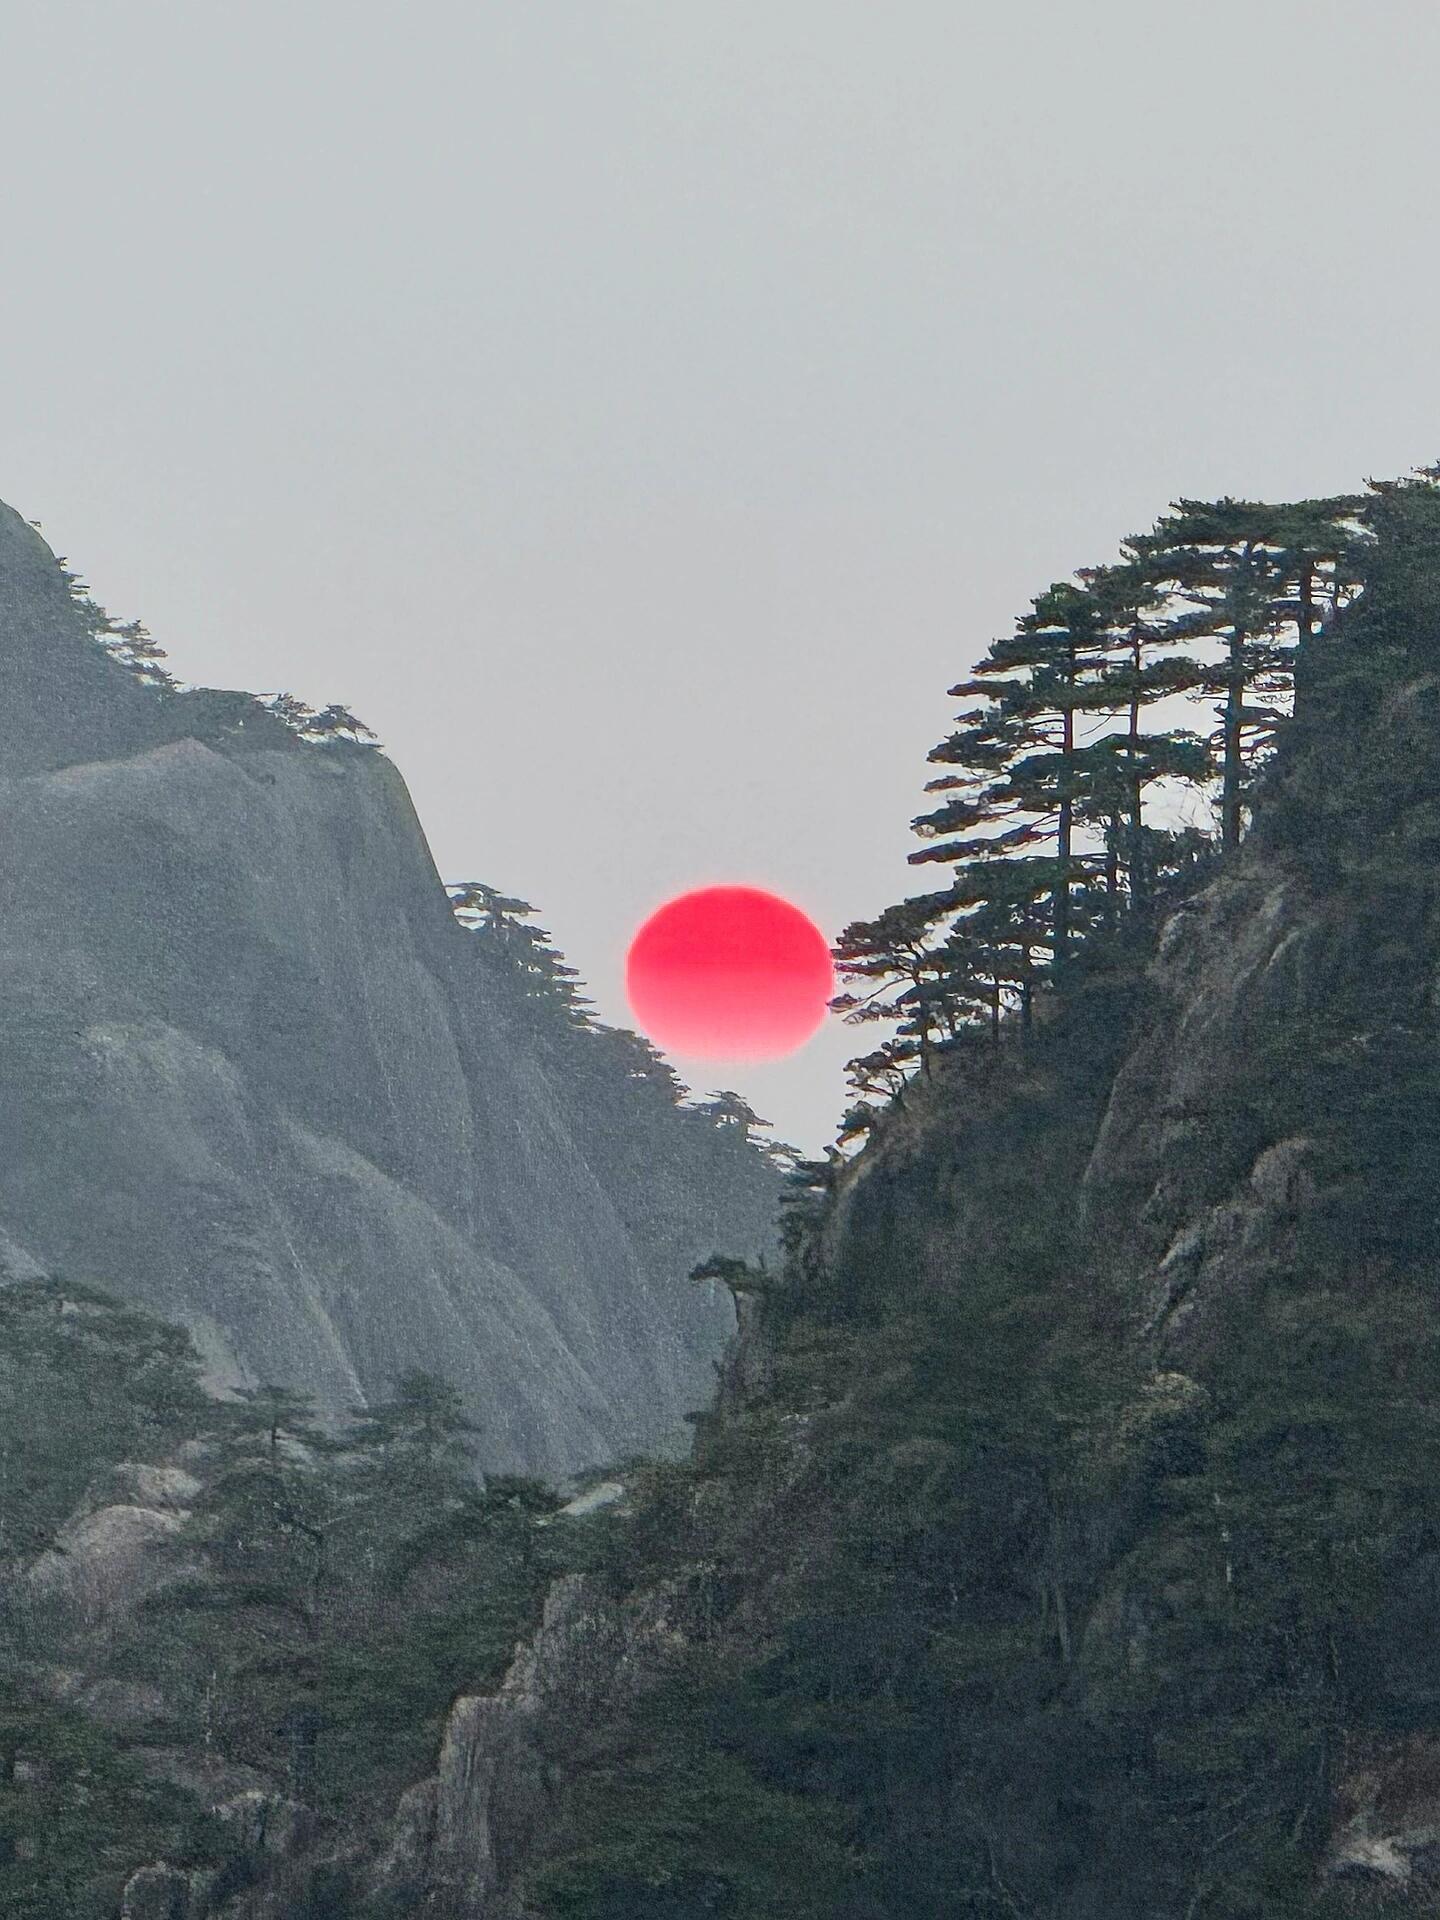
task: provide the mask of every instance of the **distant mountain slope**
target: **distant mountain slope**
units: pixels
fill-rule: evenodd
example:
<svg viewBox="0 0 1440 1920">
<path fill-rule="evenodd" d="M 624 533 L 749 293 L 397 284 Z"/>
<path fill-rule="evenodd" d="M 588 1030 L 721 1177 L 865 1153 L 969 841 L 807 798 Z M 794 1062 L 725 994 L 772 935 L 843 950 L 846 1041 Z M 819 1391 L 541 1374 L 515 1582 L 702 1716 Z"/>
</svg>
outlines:
<svg viewBox="0 0 1440 1920">
<path fill-rule="evenodd" d="M 0 1270 L 11 1279 L 42 1269 L 105 1284 L 188 1326 L 219 1377 L 284 1380 L 337 1407 L 384 1389 L 397 1369 L 420 1364 L 450 1374 L 485 1421 L 489 1463 L 557 1472 L 650 1443 L 704 1397 L 729 1310 L 685 1282 L 685 1262 L 721 1245 L 754 1252 L 769 1238 L 776 1174 L 760 1153 L 632 1083 L 600 1034 L 557 1048 L 454 919 L 400 775 L 378 751 L 342 737 L 311 744 L 249 695 L 146 684 L 95 645 L 54 556 L 27 522 L 0 506 Z M 617 1157 L 614 1136 L 631 1116 L 646 1138 L 644 1161 Z"/>
</svg>

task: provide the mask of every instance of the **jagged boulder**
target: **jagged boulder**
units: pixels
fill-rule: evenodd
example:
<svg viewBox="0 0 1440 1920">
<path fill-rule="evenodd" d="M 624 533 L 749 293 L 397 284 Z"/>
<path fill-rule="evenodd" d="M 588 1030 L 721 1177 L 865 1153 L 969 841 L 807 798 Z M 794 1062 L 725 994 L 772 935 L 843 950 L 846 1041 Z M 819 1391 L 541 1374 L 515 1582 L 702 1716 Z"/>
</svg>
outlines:
<svg viewBox="0 0 1440 1920">
<path fill-rule="evenodd" d="M 514 1872 L 541 1851 L 556 1812 L 555 1781 L 541 1736 L 552 1739 L 558 1724 L 580 1724 L 614 1709 L 634 1688 L 646 1685 L 685 1638 L 673 1595 L 660 1588 L 622 1605 L 611 1600 L 588 1577 L 576 1575 L 558 1580 L 547 1596 L 542 1622 L 531 1642 L 519 1648 L 500 1688 L 494 1695 L 461 1697 L 447 1718 L 435 1776 L 409 1789 L 400 1801 L 387 1843 L 371 1872 L 374 1893 L 437 1900 L 442 1911 L 508 1917 L 507 1899 Z"/>
</svg>

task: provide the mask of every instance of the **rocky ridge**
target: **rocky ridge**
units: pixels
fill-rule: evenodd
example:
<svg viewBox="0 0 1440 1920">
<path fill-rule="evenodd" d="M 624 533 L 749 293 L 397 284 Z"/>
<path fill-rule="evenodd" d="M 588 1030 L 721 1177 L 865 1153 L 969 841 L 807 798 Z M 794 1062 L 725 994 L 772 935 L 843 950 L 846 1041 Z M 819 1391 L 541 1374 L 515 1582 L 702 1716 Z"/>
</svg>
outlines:
<svg viewBox="0 0 1440 1920">
<path fill-rule="evenodd" d="M 768 1241 L 776 1178 L 763 1158 L 672 1109 L 651 1112 L 601 1045 L 559 1063 L 452 915 L 400 775 L 380 751 L 344 737 L 312 744 L 248 694 L 145 684 L 93 641 L 50 549 L 18 514 L 0 507 L 0 794 L 7 824 L 0 856 L 0 1250 L 4 1278 L 54 1271 L 119 1292 L 187 1327 L 219 1383 L 282 1379 L 338 1409 L 376 1394 L 406 1365 L 449 1371 L 485 1420 L 489 1464 L 560 1473 L 652 1443 L 704 1396 L 729 1325 L 725 1303 L 684 1285 L 685 1264 L 724 1244 L 757 1252 Z M 614 1153 L 617 1112 L 646 1143 L 637 1164 Z"/>
<path fill-rule="evenodd" d="M 1440 759 L 1430 718 L 1440 680 L 1440 533 L 1424 500 L 1399 503 L 1360 607 L 1312 651 L 1297 717 L 1244 850 L 1159 927 L 1151 960 L 1077 983 L 1026 1056 L 948 1064 L 907 1096 L 838 1179 L 790 1284 L 877 1328 L 896 1307 L 941 1316 L 975 1273 L 1027 1246 L 1027 1208 L 1041 1242 L 1062 1222 L 1074 1276 L 1060 1285 L 1131 1384 L 1108 1420 L 1107 1462 L 1066 1523 L 1014 1496 L 1029 1529 L 1011 1575 L 1035 1586 L 1052 1677 L 1044 1696 L 1045 1758 L 1015 1734 L 1019 1777 L 1006 1777 L 1007 1726 L 967 1786 L 935 1816 L 963 1831 L 978 1795 L 994 1795 L 973 1911 L 1100 1917 L 1432 1912 L 1440 1883 L 1440 1725 L 1435 1718 L 1435 1543 L 1385 1504 L 1407 1466 L 1427 1485 L 1428 1426 L 1410 1463 L 1397 1426 L 1367 1455 L 1369 1407 L 1392 1423 L 1431 1363 L 1440 1038 L 1440 891 L 1434 859 Z M 620 1596 L 568 1582 L 497 1696 L 455 1704 L 436 1777 L 412 1792 L 376 1870 L 404 1882 L 411 1910 L 508 1920 L 530 1915 L 537 1868 L 574 1846 L 575 1780 L 535 1756 L 562 1752 L 572 1731 L 660 1683 L 680 1650 L 709 1649 L 753 1666 L 814 1603 L 809 1574 L 856 1525 L 866 1475 L 903 1509 L 917 1487 L 962 1486 L 949 1449 L 904 1431 L 860 1461 L 836 1437 L 874 1399 L 875 1333 L 862 1332 L 818 1399 L 787 1389 L 789 1308 L 754 1296 L 719 1406 L 697 1442 L 697 1477 L 669 1507 L 671 1543 Z M 1241 1794 L 1262 1810 L 1248 1818 L 1204 1802 L 1144 1842 L 1157 1744 L 1182 1732 L 1159 1717 L 1139 1750 L 1128 1744 L 1140 1697 L 1200 1716 L 1187 1739 L 1245 1740 L 1251 1710 L 1274 1716 Z M 1214 1659 L 1255 1661 L 1250 1687 L 1207 1723 L 1208 1666 L 1188 1672 L 1185 1633 L 1214 1606 Z M 1313 1718 L 1276 1692 L 1264 1635 L 1297 1659 L 1319 1631 Z M 1209 1472 L 1237 1531 L 1191 1532 L 1174 1500 Z M 715 1470 L 727 1436 L 765 1435 L 764 1472 Z M 1358 1602 L 1336 1600 L 1354 1564 L 1383 1545 L 1385 1575 Z M 1274 1503 L 1261 1466 L 1296 1445 L 1295 1492 Z M 1251 1568 L 1226 1557 L 1250 1525 L 1279 1557 Z M 1382 1382 L 1378 1402 L 1336 1369 L 1352 1354 Z M 1082 1776 L 1064 1776 L 1066 1744 L 1089 1742 Z M 1278 1759 L 1282 1737 L 1297 1741 L 1293 1786 Z M 1325 1420 L 1352 1436 L 1332 1465 Z"/>
</svg>

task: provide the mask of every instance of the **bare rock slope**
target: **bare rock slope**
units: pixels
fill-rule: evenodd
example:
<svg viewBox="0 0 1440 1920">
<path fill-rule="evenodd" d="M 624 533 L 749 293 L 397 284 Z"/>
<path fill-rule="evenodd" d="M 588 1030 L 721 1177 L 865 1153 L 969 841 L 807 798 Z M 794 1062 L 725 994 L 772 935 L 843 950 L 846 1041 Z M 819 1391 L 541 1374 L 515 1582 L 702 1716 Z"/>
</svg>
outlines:
<svg viewBox="0 0 1440 1920">
<path fill-rule="evenodd" d="M 50 1270 L 107 1287 L 187 1326 L 219 1380 L 282 1380 L 339 1407 L 376 1394 L 407 1364 L 439 1368 L 457 1381 L 484 1421 L 487 1464 L 558 1472 L 651 1442 L 703 1397 L 728 1326 L 725 1308 L 685 1285 L 683 1261 L 722 1245 L 753 1251 L 768 1237 L 775 1175 L 761 1157 L 673 1110 L 650 1116 L 643 1170 L 613 1154 L 613 1120 L 635 1093 L 597 1045 L 592 1070 L 565 1077 L 485 970 L 476 941 L 455 923 L 400 774 L 377 750 L 344 739 L 310 744 L 249 695 L 145 685 L 92 640 L 55 558 L 28 522 L 0 506 L 0 1081 L 0 1278 Z"/>
</svg>

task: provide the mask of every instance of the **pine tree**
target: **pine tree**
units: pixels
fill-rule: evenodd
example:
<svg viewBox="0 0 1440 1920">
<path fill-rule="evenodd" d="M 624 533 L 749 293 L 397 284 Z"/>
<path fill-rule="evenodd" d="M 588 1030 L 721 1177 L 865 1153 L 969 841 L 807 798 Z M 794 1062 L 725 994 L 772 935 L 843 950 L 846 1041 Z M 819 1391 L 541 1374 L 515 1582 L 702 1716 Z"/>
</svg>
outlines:
<svg viewBox="0 0 1440 1920">
<path fill-rule="evenodd" d="M 1105 658 L 1089 692 L 1086 706 L 1111 723 L 1084 750 L 1087 824 L 1100 830 L 1106 849 L 1106 891 L 1111 925 L 1122 872 L 1131 908 L 1145 910 L 1152 880 L 1147 864 L 1146 793 L 1155 782 L 1169 781 L 1204 787 L 1215 772 L 1208 748 L 1189 728 L 1141 726 L 1150 708 L 1193 690 L 1202 680 L 1202 668 L 1192 656 L 1176 650 L 1180 636 L 1167 625 L 1153 585 L 1133 561 L 1083 570 L 1078 575 L 1096 605 Z"/>
<path fill-rule="evenodd" d="M 347 1443 L 430 1468 L 440 1463 L 467 1463 L 473 1450 L 471 1437 L 483 1431 L 481 1424 L 470 1417 L 458 1389 L 440 1376 L 422 1369 L 408 1369 L 397 1378 L 392 1397 L 359 1415 Z"/>
<path fill-rule="evenodd" d="M 214 1466 L 177 1547 L 181 1554 L 199 1555 L 203 1572 L 163 1593 L 155 1605 L 173 1620 L 177 1646 L 202 1649 L 212 1668 L 204 1702 L 207 1742 L 218 1723 L 228 1750 L 258 1766 L 284 1765 L 293 1791 L 306 1789 L 321 1719 L 317 1692 L 320 1645 L 333 1584 L 333 1527 L 339 1508 L 335 1486 L 315 1469 L 335 1444 L 320 1427 L 308 1397 L 279 1385 L 240 1390 L 216 1438 Z M 212 1623 L 219 1617 L 227 1624 L 222 1644 L 216 1644 Z"/>
<path fill-rule="evenodd" d="M 547 1002 L 562 1010 L 569 1025 L 586 1029 L 592 1024 L 593 1004 L 580 990 L 580 972 L 568 964 L 547 929 L 529 924 L 538 910 L 528 902 L 477 881 L 447 885 L 453 913 L 463 926 L 483 936 L 509 969 L 526 1000 Z"/>
<path fill-rule="evenodd" d="M 1221 845 L 1227 849 L 1239 844 L 1249 769 L 1270 745 L 1287 714 L 1297 645 L 1313 631 L 1317 586 L 1324 582 L 1335 605 L 1359 578 L 1355 521 L 1364 504 L 1358 497 L 1346 496 L 1279 506 L 1227 497 L 1212 503 L 1183 499 L 1148 532 L 1125 542 L 1126 557 L 1156 593 L 1170 601 L 1169 635 L 1187 644 L 1218 640 L 1224 652 L 1196 678 L 1201 692 L 1218 702 L 1217 742 L 1221 768 Z"/>
<path fill-rule="evenodd" d="M 303 734 L 315 716 L 315 710 L 293 693 L 282 692 L 267 702 L 271 712 L 293 731 Z"/>
<path fill-rule="evenodd" d="M 731 1090 L 721 1090 L 712 1093 L 707 1100 L 695 1104 L 691 1111 L 703 1116 L 719 1131 L 732 1133 L 747 1146 L 751 1143 L 757 1129 L 770 1127 L 773 1123 L 761 1117 L 740 1094 Z"/>
<path fill-rule="evenodd" d="M 671 1106 L 680 1106 L 689 1091 L 675 1071 L 651 1042 L 632 1030 L 623 1028 L 595 1027 L 592 1041 L 611 1055 L 626 1080 L 635 1088 Z"/>
<path fill-rule="evenodd" d="M 60 570 L 72 602 L 94 642 L 144 684 L 172 689 L 177 683 L 162 663 L 168 656 L 138 618 L 126 623 L 117 622 L 91 594 L 84 582 L 66 568 L 60 556 Z"/>
<path fill-rule="evenodd" d="M 519 922 L 535 914 L 537 908 L 517 896 L 509 896 L 481 881 L 448 884 L 446 890 L 456 917 L 463 925 L 473 930 L 483 928 L 498 940 L 507 938 Z"/>
<path fill-rule="evenodd" d="M 1008 1008 L 1018 1013 L 1022 1032 L 1030 1028 L 1036 989 L 1053 964 L 1055 933 L 1053 903 L 1060 888 L 1063 869 L 1054 857 L 1031 855 L 970 860 L 958 869 L 945 900 L 952 914 L 943 949 L 948 958 L 949 979 L 957 987 L 963 981 L 985 1009 L 993 1038 L 999 1038 L 1002 1017 Z"/>
<path fill-rule="evenodd" d="M 346 707 L 338 703 L 332 703 L 314 714 L 308 721 L 304 730 L 307 737 L 323 741 L 344 738 L 363 744 L 376 743 L 376 735 Z"/>
<path fill-rule="evenodd" d="M 1052 923 L 1055 961 L 1062 965 L 1069 946 L 1073 887 L 1088 863 L 1077 854 L 1076 827 L 1085 807 L 1087 766 L 1076 718 L 1095 702 L 1094 683 L 1103 670 L 1110 643 L 1099 601 L 1085 586 L 1060 581 L 1037 597 L 1010 637 L 994 642 L 970 681 L 952 689 L 952 697 L 989 696 L 989 710 L 964 714 L 960 728 L 930 754 L 932 761 L 959 766 L 963 772 L 939 778 L 927 790 L 955 796 L 913 824 L 917 832 L 940 843 L 912 856 L 912 860 L 949 862 L 1053 847 Z M 976 836 L 958 841 L 950 837 L 959 829 Z"/>
<path fill-rule="evenodd" d="M 850 1025 L 881 1021 L 898 1022 L 912 1040 L 922 1073 L 929 1070 L 931 1048 L 936 1031 L 954 1030 L 951 1002 L 927 990 L 944 976 L 946 964 L 935 935 L 940 896 L 918 896 L 886 909 L 871 922 L 853 922 L 843 930 L 832 952 L 836 971 L 841 980 L 855 983 L 862 991 L 840 993 L 830 1005 Z"/>
<path fill-rule="evenodd" d="M 1201 669 L 1176 650 L 1178 636 L 1157 621 L 1156 587 L 1135 562 L 1090 570 L 1039 595 L 1011 638 L 995 642 L 971 679 L 950 692 L 973 703 L 930 759 L 950 769 L 926 788 L 946 796 L 940 807 L 912 823 L 927 845 L 910 856 L 913 864 L 948 863 L 955 875 L 947 896 L 937 896 L 929 943 L 929 979 L 915 984 L 911 999 L 943 1006 L 950 1021 L 969 1026 L 983 1007 L 996 1037 L 1008 1006 L 1028 1028 L 1038 981 L 1063 963 L 1077 940 L 1118 927 L 1121 911 L 1144 904 L 1163 846 L 1145 820 L 1146 792 L 1161 782 L 1205 783 L 1211 773 L 1207 748 L 1189 730 L 1141 724 L 1148 708 L 1197 684 Z"/>
</svg>

